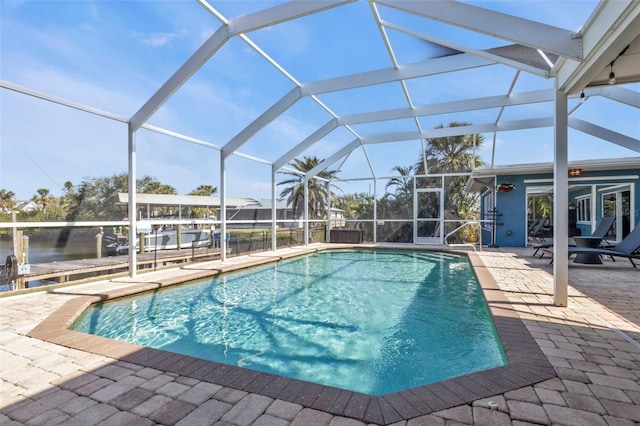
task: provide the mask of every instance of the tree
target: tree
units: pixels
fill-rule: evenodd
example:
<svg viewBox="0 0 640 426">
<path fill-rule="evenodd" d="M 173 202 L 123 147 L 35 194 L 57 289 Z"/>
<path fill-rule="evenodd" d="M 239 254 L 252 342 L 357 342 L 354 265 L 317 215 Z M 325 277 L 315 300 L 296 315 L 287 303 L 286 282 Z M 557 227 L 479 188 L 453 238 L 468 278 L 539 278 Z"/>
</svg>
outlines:
<svg viewBox="0 0 640 426">
<path fill-rule="evenodd" d="M 152 177 L 148 176 L 145 176 L 137 181 L 137 193 L 154 194 L 160 194 L 177 195 L 177 192 L 174 187 L 166 184 L 163 184 Z"/>
<path fill-rule="evenodd" d="M 77 220 L 120 220 L 126 216 L 127 206 L 119 203 L 118 192 L 128 192 L 128 177 L 126 173 L 121 173 L 110 177 L 88 178 L 80 183 L 77 188 L 75 206 L 75 211 L 70 215 Z"/>
<path fill-rule="evenodd" d="M 387 192 L 384 197 L 378 201 L 378 217 L 387 218 L 411 220 L 413 216 L 413 201 L 414 189 L 413 178 L 410 177 L 414 170 L 414 166 L 396 166 L 391 170 L 399 173 L 400 176 L 391 178 L 387 183 L 386 188 Z M 401 223 L 395 223 L 389 222 L 378 228 L 379 236 L 385 241 L 407 242 L 411 241 L 413 229 L 410 223 L 405 222 Z M 390 188 L 394 189 L 393 193 L 388 192 Z"/>
<path fill-rule="evenodd" d="M 473 167 L 477 167 L 484 164 L 478 157 L 473 155 L 473 150 L 479 148 L 483 144 L 484 140 L 482 135 L 476 134 L 474 139 L 474 135 L 461 135 L 445 137 L 431 138 L 427 139 L 428 147 L 422 154 L 420 160 L 416 166 L 417 174 L 424 174 L 428 172 L 431 174 L 465 172 L 471 171 Z M 448 127 L 456 127 L 469 126 L 471 123 L 459 122 L 451 122 Z M 441 124 L 434 129 L 441 129 L 445 127 Z M 426 162 L 428 170 L 424 170 Z"/>
<path fill-rule="evenodd" d="M 137 192 L 147 194 L 157 194 L 176 195 L 177 193 L 174 187 L 166 184 L 163 184 L 152 177 L 148 176 L 144 176 L 143 178 L 137 181 Z M 153 206 L 151 214 L 154 217 L 170 217 L 176 214 L 177 210 L 175 206 Z"/>
<path fill-rule="evenodd" d="M 211 196 L 217 193 L 218 189 L 210 185 L 201 185 L 187 195 L 204 196 Z M 205 218 L 210 215 L 209 208 L 196 207 L 191 209 L 191 213 L 194 217 Z"/>
<path fill-rule="evenodd" d="M 41 209 L 42 213 L 44 213 L 48 204 L 52 201 L 53 197 L 50 195 L 50 191 L 45 188 L 37 188 L 37 195 L 32 196 L 32 201 Z"/>
<path fill-rule="evenodd" d="M 9 213 L 15 205 L 13 198 L 16 195 L 12 192 L 4 189 L 0 189 L 0 211 L 5 213 Z"/>
<path fill-rule="evenodd" d="M 128 215 L 127 204 L 120 203 L 118 193 L 128 193 L 128 174 L 123 172 L 109 177 L 89 178 L 82 182 L 75 193 L 75 210 L 69 214 L 77 220 L 120 220 Z M 176 194 L 175 189 L 169 185 L 162 184 L 153 177 L 145 176 L 136 181 L 136 192 L 141 193 L 151 193 Z"/>
<path fill-rule="evenodd" d="M 394 188 L 393 194 L 396 198 L 400 197 L 404 198 L 409 197 L 413 194 L 413 180 L 410 176 L 413 170 L 413 166 L 395 166 L 391 170 L 399 173 L 401 177 L 394 177 L 389 180 L 386 185 L 387 192 L 389 188 Z"/>
<path fill-rule="evenodd" d="M 348 194 L 339 196 L 334 206 L 344 211 L 345 218 L 350 219 L 372 219 L 373 215 L 374 197 L 366 193 L 356 193 L 352 194 Z"/>
<path fill-rule="evenodd" d="M 71 181 L 66 181 L 63 186 L 63 194 L 60 198 L 59 202 L 60 206 L 65 213 L 67 220 L 73 221 L 73 212 L 75 212 L 77 208 L 77 204 L 78 198 L 74 186 Z"/>
<path fill-rule="evenodd" d="M 280 173 L 290 176 L 290 178 L 278 183 L 277 185 L 290 185 L 281 191 L 280 196 L 281 200 L 287 198 L 287 203 L 293 207 L 293 217 L 301 217 L 301 213 L 304 208 L 304 174 L 318 165 L 321 161 L 316 156 L 310 157 L 305 156 L 303 160 L 296 159 L 290 164 L 296 171 L 286 171 Z M 318 173 L 316 176 L 323 179 L 311 178 L 308 183 L 308 189 L 309 199 L 307 202 L 309 209 L 309 218 L 319 218 L 326 217 L 326 206 L 330 196 L 335 201 L 335 195 L 330 189 L 326 182 L 335 178 L 336 171 L 325 170 Z M 336 188 L 335 185 L 330 185 Z"/>
<path fill-rule="evenodd" d="M 416 166 L 417 174 L 424 174 L 427 170 L 429 174 L 469 172 L 474 168 L 485 164 L 474 154 L 474 150 L 480 148 L 484 141 L 482 134 L 475 135 L 461 135 L 445 137 L 431 138 L 427 139 L 428 147 L 422 154 Z M 452 176 L 445 178 L 444 190 L 445 210 L 449 213 L 459 218 L 470 218 L 473 214 L 477 200 L 477 196 L 467 193 L 464 188 L 467 180 L 467 176 Z M 448 127 L 455 127 L 468 126 L 470 123 L 458 122 L 451 122 Z M 443 129 L 444 125 L 439 125 L 435 129 Z M 418 184 L 422 183 L 425 179 L 419 179 Z M 425 172 L 425 163 L 428 168 Z"/>
<path fill-rule="evenodd" d="M 373 219 L 374 201 L 374 196 L 361 191 L 361 193 L 357 193 L 341 195 L 336 201 L 335 207 L 344 211 L 344 217 L 347 219 Z M 363 239 L 370 242 L 373 238 L 373 226 L 363 226 L 365 222 L 356 222 L 350 221 L 346 226 L 350 228 L 362 229 L 363 233 Z"/>
<path fill-rule="evenodd" d="M 50 200 L 46 207 L 46 211 L 40 214 L 33 219 L 40 220 L 48 222 L 54 222 L 67 220 L 67 213 L 62 205 L 62 198 L 58 199 L 54 197 L 50 197 Z"/>
<path fill-rule="evenodd" d="M 188 195 L 204 196 L 211 196 L 217 193 L 218 191 L 217 187 L 214 187 L 210 185 L 199 185 L 195 190 L 191 191 Z"/>
<path fill-rule="evenodd" d="M 553 198 L 551 194 L 542 193 L 538 194 L 534 194 L 528 195 L 527 200 L 528 208 L 529 220 L 533 220 L 538 218 L 545 217 L 549 218 L 553 215 L 551 215 L 553 202 Z"/>
</svg>

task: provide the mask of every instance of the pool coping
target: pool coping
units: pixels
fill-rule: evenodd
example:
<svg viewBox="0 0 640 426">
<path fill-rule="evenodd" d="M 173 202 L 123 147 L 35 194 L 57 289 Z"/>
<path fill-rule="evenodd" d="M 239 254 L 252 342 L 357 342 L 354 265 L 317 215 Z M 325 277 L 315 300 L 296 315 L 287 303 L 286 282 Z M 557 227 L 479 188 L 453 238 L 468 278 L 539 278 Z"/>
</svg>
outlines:
<svg viewBox="0 0 640 426">
<path fill-rule="evenodd" d="M 221 264 L 217 262 L 190 265 L 180 268 L 181 273 L 154 279 L 139 277 L 129 287 L 104 291 L 99 294 L 81 295 L 70 300 L 34 328 L 28 336 L 67 347 L 236 389 L 298 404 L 302 406 L 370 423 L 387 424 L 416 417 L 490 397 L 557 377 L 557 374 L 520 318 L 500 289 L 492 275 L 475 253 L 464 251 L 417 247 L 392 247 L 392 249 L 448 251 L 468 256 L 481 286 L 508 361 L 506 365 L 380 396 L 374 396 L 201 359 L 157 349 L 153 349 L 69 330 L 76 318 L 93 303 L 124 297 L 226 272 L 255 266 L 323 250 L 339 248 L 369 248 L 362 245 L 326 245 L 272 255 L 267 254 L 248 256 L 239 263 Z M 371 246 L 380 250 L 386 247 Z"/>
</svg>

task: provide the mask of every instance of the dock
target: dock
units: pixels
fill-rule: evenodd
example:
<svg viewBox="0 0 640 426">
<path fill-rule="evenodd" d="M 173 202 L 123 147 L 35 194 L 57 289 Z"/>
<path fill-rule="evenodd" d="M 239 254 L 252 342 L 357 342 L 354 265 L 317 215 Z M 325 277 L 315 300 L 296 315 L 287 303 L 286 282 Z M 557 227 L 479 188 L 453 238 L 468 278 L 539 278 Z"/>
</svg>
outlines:
<svg viewBox="0 0 640 426">
<path fill-rule="evenodd" d="M 44 281 L 53 281 L 60 283 L 83 280 L 89 278 L 99 276 L 120 275 L 127 272 L 129 268 L 128 256 L 123 255 L 98 258 L 83 259 L 55 262 L 31 264 L 29 273 L 22 276 L 25 283 L 25 287 L 29 288 L 29 282 Z M 220 248 L 200 248 L 190 249 L 164 250 L 137 254 L 136 262 L 138 271 L 146 269 L 150 270 L 162 268 L 188 262 L 214 260 L 220 258 Z"/>
</svg>

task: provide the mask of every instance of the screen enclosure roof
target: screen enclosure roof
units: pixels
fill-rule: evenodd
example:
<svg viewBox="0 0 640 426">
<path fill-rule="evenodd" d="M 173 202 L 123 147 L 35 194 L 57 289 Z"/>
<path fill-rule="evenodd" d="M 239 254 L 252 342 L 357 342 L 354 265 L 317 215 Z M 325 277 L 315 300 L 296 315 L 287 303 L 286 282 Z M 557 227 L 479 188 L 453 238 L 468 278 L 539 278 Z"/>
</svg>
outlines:
<svg viewBox="0 0 640 426">
<path fill-rule="evenodd" d="M 309 112 L 308 133 L 303 139 L 282 141 L 282 152 L 271 150 L 266 160 L 276 172 L 300 156 L 318 152 L 322 163 L 306 173 L 308 178 L 329 167 L 341 170 L 351 155 L 359 150 L 367 165 L 362 176 L 382 176 L 388 171 L 375 168 L 368 152 L 376 144 L 416 142 L 417 148 L 430 138 L 479 133 L 493 140 L 491 161 L 484 161 L 494 166 L 497 133 L 553 127 L 554 86 L 563 94 L 580 100 L 569 114 L 568 126 L 582 133 L 601 139 L 630 151 L 640 152 L 638 134 L 627 135 L 581 118 L 578 112 L 588 97 L 602 97 L 637 109 L 640 105 L 637 91 L 622 86 L 637 81 L 640 75 L 640 5 L 636 2 L 603 2 L 588 11 L 588 3 L 576 3 L 590 14 L 577 29 L 567 15 L 547 22 L 527 18 L 527 7 L 510 14 L 486 7 L 483 3 L 447 1 L 326 1 L 286 2 L 242 15 L 227 17 L 222 10 L 228 4 L 203 1 L 202 6 L 222 24 L 183 65 L 130 119 L 131 127 L 138 128 L 210 58 L 235 38 L 269 64 L 285 83 L 280 96 L 221 146 L 222 158 L 247 150 L 247 156 L 260 157 L 262 133 L 272 124 L 298 108 Z M 321 37 L 307 42 L 316 49 L 306 49 L 298 55 L 285 54 L 288 44 L 295 43 L 296 27 L 313 27 L 309 34 Z M 281 45 L 275 45 L 265 34 L 281 26 Z M 553 16 L 553 3 L 546 3 L 547 17 Z M 617 84 L 609 84 L 609 75 L 615 70 Z M 453 128 L 446 126 L 447 120 L 465 124 Z M 527 79 L 539 80 L 539 86 L 525 83 Z"/>
<path fill-rule="evenodd" d="M 180 51 L 176 57 L 151 56 L 143 59 L 163 66 L 162 77 L 155 77 L 148 96 L 133 107 L 109 113 L 79 95 L 63 94 L 46 95 L 9 80 L 2 80 L 2 87 L 49 100 L 126 123 L 132 132 L 152 131 L 218 151 L 223 161 L 236 156 L 268 166 L 274 173 L 289 170 L 293 159 L 315 156 L 322 161 L 305 175 L 309 178 L 326 169 L 337 170 L 339 179 L 383 178 L 393 174 L 395 165 L 415 165 L 430 139 L 477 133 L 483 140 L 476 153 L 486 167 L 553 160 L 554 99 L 559 95 L 568 97 L 569 142 L 577 144 L 574 160 L 635 157 L 640 150 L 640 95 L 640 3 L 636 1 L 560 1 L 556 2 L 353 0 L 238 2 L 200 0 L 194 7 L 211 28 L 190 51 Z M 153 5 L 168 23 L 174 18 L 162 5 Z M 178 115 L 168 118 L 167 109 L 182 106 Z M 261 198 L 268 194 L 243 194 L 236 189 L 234 195 Z M 615 71 L 616 83 L 609 85 L 609 76 Z M 110 54 L 127 56 L 127 51 Z M 612 120 L 605 112 L 616 114 Z"/>
</svg>

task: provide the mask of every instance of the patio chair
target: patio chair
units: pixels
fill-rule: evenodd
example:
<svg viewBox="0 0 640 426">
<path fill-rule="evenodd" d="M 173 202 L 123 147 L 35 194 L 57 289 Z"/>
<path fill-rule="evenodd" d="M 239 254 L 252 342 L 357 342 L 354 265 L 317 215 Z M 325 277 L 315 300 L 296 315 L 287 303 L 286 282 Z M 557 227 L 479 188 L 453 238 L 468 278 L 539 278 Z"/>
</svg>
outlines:
<svg viewBox="0 0 640 426">
<path fill-rule="evenodd" d="M 614 262 L 616 257 L 623 257 L 629 259 L 635 269 L 637 266 L 633 259 L 640 259 L 640 253 L 636 253 L 640 248 L 640 224 L 639 224 L 618 244 L 612 248 L 569 247 L 568 250 L 569 257 L 574 254 L 595 254 L 601 256 L 610 256 Z M 553 248 L 544 249 L 544 252 L 553 253 Z"/>
<path fill-rule="evenodd" d="M 528 234 L 530 236 L 532 232 L 539 223 L 542 218 L 535 219 L 537 220 L 532 221 L 528 228 L 527 232 L 527 236 Z"/>
<path fill-rule="evenodd" d="M 528 237 L 534 240 L 544 241 L 544 238 L 542 232 L 547 220 L 546 216 L 538 219 L 529 227 L 528 233 Z"/>
<path fill-rule="evenodd" d="M 595 229 L 590 236 L 593 237 L 598 237 L 603 239 L 603 242 L 605 242 L 604 238 L 609 230 L 612 226 L 615 220 L 615 217 L 609 216 L 605 216 L 600 219 Z M 535 251 L 532 256 L 536 256 L 540 250 L 553 247 L 553 243 L 549 242 L 534 245 L 533 247 Z M 544 251 L 543 251 L 540 256 L 541 259 L 544 255 Z M 575 244 L 570 244 L 569 247 L 575 247 Z M 610 249 L 612 244 L 607 244 Z"/>
</svg>

